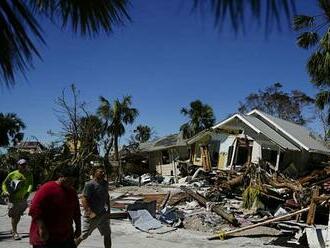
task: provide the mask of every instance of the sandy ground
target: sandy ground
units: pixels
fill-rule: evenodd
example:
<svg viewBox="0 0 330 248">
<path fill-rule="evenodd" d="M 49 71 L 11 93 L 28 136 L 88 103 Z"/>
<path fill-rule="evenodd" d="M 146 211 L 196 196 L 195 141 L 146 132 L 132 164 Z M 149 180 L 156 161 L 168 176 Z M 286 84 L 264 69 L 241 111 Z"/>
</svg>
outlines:
<svg viewBox="0 0 330 248">
<path fill-rule="evenodd" d="M 113 246 L 115 248 L 164 248 L 196 248 L 201 248 L 206 247 L 210 248 L 217 247 L 265 247 L 272 248 L 277 246 L 265 245 L 273 238 L 269 237 L 247 238 L 238 237 L 223 241 L 218 240 L 210 241 L 206 239 L 207 235 L 206 233 L 187 231 L 189 230 L 179 229 L 175 231 L 163 234 L 151 234 L 142 232 L 134 228 L 128 220 L 112 220 L 111 223 Z M 0 248 L 17 248 L 30 247 L 29 242 L 28 233 L 30 222 L 30 217 L 26 214 L 23 216 L 18 229 L 23 238 L 19 241 L 15 241 L 9 236 L 10 224 L 9 218 L 6 215 L 7 210 L 5 205 L 0 205 Z M 94 248 L 103 247 L 103 240 L 97 230 L 86 240 L 82 243 L 80 247 L 85 248 Z"/>
</svg>

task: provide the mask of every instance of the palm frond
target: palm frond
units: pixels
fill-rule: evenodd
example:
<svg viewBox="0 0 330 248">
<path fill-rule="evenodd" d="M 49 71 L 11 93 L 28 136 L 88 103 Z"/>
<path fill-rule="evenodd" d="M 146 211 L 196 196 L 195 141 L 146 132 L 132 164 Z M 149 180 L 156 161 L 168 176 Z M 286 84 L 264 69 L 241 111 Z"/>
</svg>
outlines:
<svg viewBox="0 0 330 248">
<path fill-rule="evenodd" d="M 17 73 L 21 73 L 24 75 L 25 72 L 33 67 L 32 60 L 33 56 L 41 57 L 40 56 L 35 45 L 34 40 L 43 43 L 44 41 L 42 37 L 42 31 L 37 21 L 24 1 L 16 0 L 0 0 L 0 28 L 1 32 L 0 39 L 0 80 L 8 87 L 14 84 Z"/>
<path fill-rule="evenodd" d="M 110 102 L 105 98 L 102 96 L 99 97 L 100 103 L 100 104 L 96 112 L 99 117 L 103 120 L 103 129 L 102 133 L 105 135 L 107 133 L 109 133 L 108 126 L 109 128 L 109 122 L 113 121 L 111 119 L 112 114 L 111 112 L 112 110 Z"/>
<path fill-rule="evenodd" d="M 329 52 L 322 51 L 318 51 L 314 53 L 313 53 L 308 60 L 306 67 L 311 79 L 312 83 L 316 85 L 318 87 L 326 86 L 330 85 L 330 56 Z"/>
<path fill-rule="evenodd" d="M 317 33 L 315 32 L 305 32 L 301 34 L 297 37 L 297 45 L 300 47 L 307 49 L 314 46 L 318 43 L 319 39 L 319 37 Z"/>
<path fill-rule="evenodd" d="M 25 128 L 25 124 L 24 123 L 16 114 L 12 113 L 5 114 L 1 113 L 0 114 L 0 147 L 6 147 L 10 145 L 12 143 L 15 145 L 23 139 L 24 135 L 21 131 L 21 130 Z"/>
<path fill-rule="evenodd" d="M 289 27 L 291 24 L 291 17 L 296 14 L 295 1 L 293 0 L 244 0 L 246 1 L 238 0 L 194 0 L 193 6 L 193 10 L 200 9 L 204 11 L 206 6 L 210 7 L 214 17 L 215 28 L 222 29 L 223 25 L 228 19 L 231 26 L 236 33 L 240 31 L 244 32 L 246 24 L 246 16 L 251 13 L 252 19 L 260 24 L 263 21 L 267 33 L 271 31 L 273 24 L 276 24 L 279 30 L 281 28 L 283 17 L 285 17 Z"/>
<path fill-rule="evenodd" d="M 298 15 L 294 17 L 293 22 L 293 27 L 295 31 L 299 31 L 299 30 L 312 27 L 314 24 L 314 22 L 315 18 L 311 16 L 302 15 Z"/>
<path fill-rule="evenodd" d="M 93 36 L 103 31 L 107 33 L 112 32 L 115 25 L 122 24 L 130 20 L 127 10 L 128 4 L 127 0 L 88 0 L 83 1 L 71 0 L 34 0 L 36 1 L 31 1 L 33 8 L 41 14 L 51 17 L 54 21 L 59 20 L 61 26 L 63 27 L 70 26 L 73 31 L 81 34 L 82 35 L 86 35 Z"/>
<path fill-rule="evenodd" d="M 320 9 L 321 9 L 323 13 L 327 18 L 328 21 L 330 21 L 330 2 L 327 0 L 321 0 L 317 1 L 319 2 Z"/>
<path fill-rule="evenodd" d="M 321 39 L 320 42 L 320 44 L 321 48 L 325 50 L 326 51 L 330 51 L 330 29 L 328 29 L 328 30 Z"/>
<path fill-rule="evenodd" d="M 127 12 L 128 0 L 86 0 L 82 1 L 72 0 L 0 0 L 0 28 L 1 32 L 0 41 L 0 84 L 4 84 L 8 87 L 15 84 L 17 74 L 25 75 L 26 72 L 33 67 L 33 58 L 36 56 L 40 58 L 36 43 L 44 44 L 45 42 L 43 38 L 42 31 L 38 21 L 35 17 L 36 14 L 42 15 L 53 20 L 55 23 L 59 23 L 62 28 L 69 27 L 76 33 L 84 35 L 94 36 L 102 32 L 111 33 L 115 25 L 120 25 L 131 19 Z"/>
<path fill-rule="evenodd" d="M 320 108 L 322 111 L 325 107 L 325 106 L 329 104 L 330 102 L 330 91 L 328 91 L 322 90 L 324 91 L 320 91 L 316 96 L 316 98 L 315 102 L 316 106 Z"/>
</svg>

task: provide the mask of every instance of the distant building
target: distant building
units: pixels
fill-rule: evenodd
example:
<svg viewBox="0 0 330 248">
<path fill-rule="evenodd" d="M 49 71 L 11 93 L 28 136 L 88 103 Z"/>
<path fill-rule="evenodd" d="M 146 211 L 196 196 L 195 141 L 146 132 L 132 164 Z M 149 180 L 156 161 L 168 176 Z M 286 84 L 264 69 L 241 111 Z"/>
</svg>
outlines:
<svg viewBox="0 0 330 248">
<path fill-rule="evenodd" d="M 158 139 L 140 144 L 139 148 L 140 152 L 146 154 L 149 162 L 149 167 L 150 171 L 155 171 L 160 174 L 166 176 L 172 176 L 176 174 L 176 170 L 177 160 L 185 160 L 189 159 L 189 153 L 188 146 L 185 139 L 183 139 L 183 135 L 181 131 L 180 133 L 172 134 Z"/>
<path fill-rule="evenodd" d="M 44 145 L 37 141 L 22 141 L 24 142 L 20 142 L 16 147 L 17 150 L 31 153 L 32 154 L 36 153 L 40 153 L 44 150 L 46 149 Z"/>
</svg>

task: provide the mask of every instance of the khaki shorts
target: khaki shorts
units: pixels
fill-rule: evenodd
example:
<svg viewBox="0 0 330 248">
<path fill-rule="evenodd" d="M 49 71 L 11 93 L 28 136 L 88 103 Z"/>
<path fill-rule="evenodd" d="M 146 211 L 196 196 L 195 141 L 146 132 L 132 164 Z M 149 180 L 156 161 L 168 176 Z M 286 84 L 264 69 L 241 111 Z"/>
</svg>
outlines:
<svg viewBox="0 0 330 248">
<path fill-rule="evenodd" d="M 12 218 L 18 217 L 22 216 L 25 210 L 27 209 L 28 205 L 26 200 L 21 200 L 23 201 L 13 203 L 9 203 L 8 206 L 8 216 Z"/>
<path fill-rule="evenodd" d="M 82 235 L 83 239 L 85 239 L 97 228 L 103 237 L 104 236 L 111 235 L 110 222 L 110 218 L 109 214 L 105 213 L 99 215 L 94 218 L 83 217 L 83 226 Z"/>
</svg>

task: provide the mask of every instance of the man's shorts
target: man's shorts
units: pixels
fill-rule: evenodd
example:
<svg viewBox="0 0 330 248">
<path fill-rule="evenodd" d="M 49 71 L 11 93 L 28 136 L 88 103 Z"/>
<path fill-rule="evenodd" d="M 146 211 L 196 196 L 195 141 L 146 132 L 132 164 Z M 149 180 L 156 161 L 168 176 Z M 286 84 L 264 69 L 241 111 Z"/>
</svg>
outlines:
<svg viewBox="0 0 330 248">
<path fill-rule="evenodd" d="M 24 212 L 28 206 L 26 199 L 21 201 L 13 203 L 9 203 L 8 206 L 8 216 L 12 218 L 18 217 L 22 216 Z"/>
<path fill-rule="evenodd" d="M 102 236 L 104 236 L 111 235 L 110 222 L 110 217 L 108 213 L 106 213 L 98 215 L 94 218 L 83 217 L 83 226 L 82 235 L 83 239 L 86 239 L 97 227 Z"/>
</svg>

